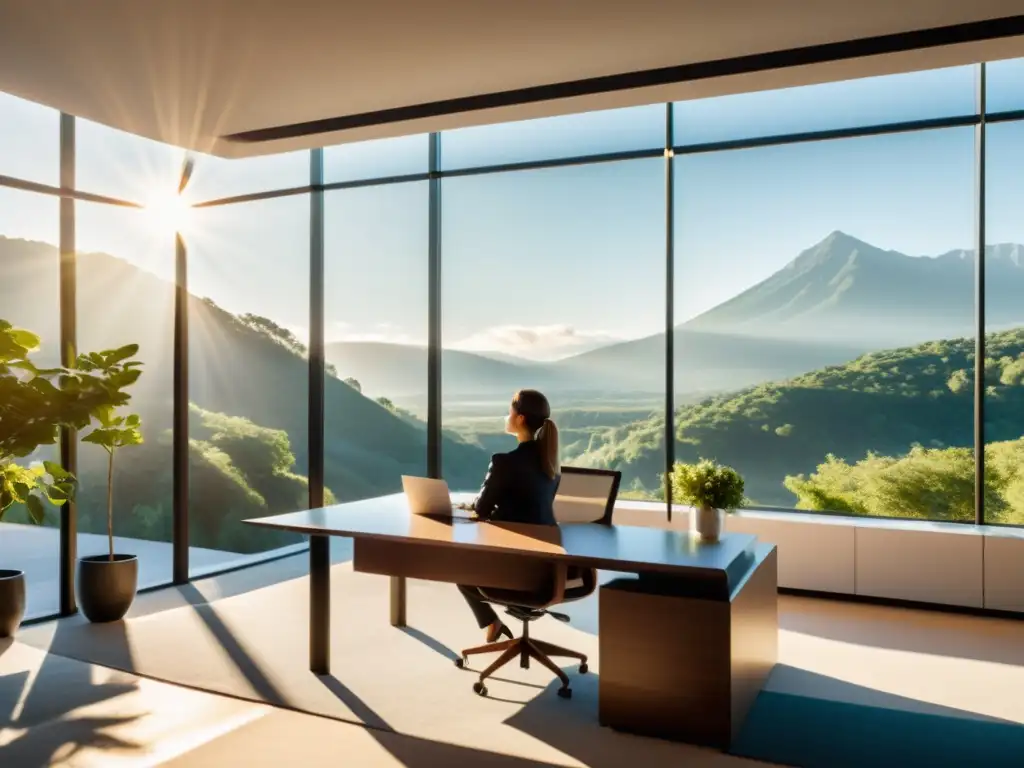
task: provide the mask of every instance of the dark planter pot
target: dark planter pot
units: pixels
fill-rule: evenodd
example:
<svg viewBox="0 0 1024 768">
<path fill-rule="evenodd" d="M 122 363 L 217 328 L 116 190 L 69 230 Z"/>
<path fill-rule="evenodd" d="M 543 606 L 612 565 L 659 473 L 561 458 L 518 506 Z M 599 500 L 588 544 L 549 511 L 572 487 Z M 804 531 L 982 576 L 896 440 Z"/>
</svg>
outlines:
<svg viewBox="0 0 1024 768">
<path fill-rule="evenodd" d="M 0 569 L 0 638 L 13 637 L 19 626 L 24 615 L 26 606 L 26 594 L 24 572 L 16 570 L 6 570 Z"/>
<path fill-rule="evenodd" d="M 79 608 L 90 622 L 99 623 L 117 621 L 123 618 L 133 603 L 137 591 L 138 575 L 138 561 L 136 556 L 115 554 L 112 562 L 107 554 L 79 558 L 77 572 L 77 585 Z"/>
</svg>

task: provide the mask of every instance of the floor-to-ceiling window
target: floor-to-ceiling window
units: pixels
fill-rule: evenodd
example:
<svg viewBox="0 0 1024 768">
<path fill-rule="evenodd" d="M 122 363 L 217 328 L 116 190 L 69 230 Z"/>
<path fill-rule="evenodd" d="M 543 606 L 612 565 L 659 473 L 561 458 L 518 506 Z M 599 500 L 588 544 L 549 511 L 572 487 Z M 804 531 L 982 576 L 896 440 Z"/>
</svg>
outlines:
<svg viewBox="0 0 1024 768">
<path fill-rule="evenodd" d="M 77 189 L 133 204 L 126 205 L 80 200 L 74 201 L 76 260 L 77 342 L 79 353 L 93 353 L 138 344 L 136 359 L 142 363 L 140 379 L 127 390 L 132 399 L 119 412 L 140 416 L 143 443 L 114 451 L 112 483 L 108 486 L 109 453 L 88 441 L 89 429 L 81 430 L 78 452 L 78 555 L 87 556 L 107 552 L 108 487 L 112 493 L 115 551 L 139 557 L 139 584 L 144 587 L 168 582 L 172 579 L 173 465 L 172 459 L 174 283 L 175 231 L 179 224 L 174 203 L 183 151 L 82 119 L 75 122 L 75 161 Z"/>
<path fill-rule="evenodd" d="M 969 126 L 810 141 L 794 137 L 776 145 L 706 152 L 696 151 L 703 142 L 742 141 L 804 128 L 826 131 L 883 123 L 970 115 L 975 100 L 972 67 L 676 104 L 675 212 L 676 458 L 685 463 L 711 457 L 741 471 L 751 505 L 884 516 L 974 521 L 973 399 L 974 341 L 974 128 Z"/>
<path fill-rule="evenodd" d="M 238 161 L 206 155 L 197 156 L 193 172 L 186 188 L 186 196 L 190 202 L 196 203 L 303 187 L 309 184 L 309 152 L 305 151 L 292 152 L 246 158 Z"/>
<path fill-rule="evenodd" d="M 677 460 L 712 458 L 741 470 L 752 505 L 892 516 L 973 521 L 973 354 L 974 350 L 973 165 L 973 130 L 969 127 L 676 157 L 676 328 Z"/>
<path fill-rule="evenodd" d="M 1000 121 L 1000 114 L 1024 109 L 1024 59 L 993 63 L 987 67 L 987 108 L 993 122 L 986 126 L 986 158 L 985 347 L 985 387 L 984 391 L 985 483 L 984 507 L 986 522 L 1024 525 L 1024 214 L 1024 121 L 1018 113 L 1013 120 Z"/>
<path fill-rule="evenodd" d="M 60 116 L 58 111 L 5 93 L 0 92 L 0 176 L 4 176 L 59 187 L 60 161 Z"/>
<path fill-rule="evenodd" d="M 428 182 L 411 182 L 335 190 L 325 193 L 325 358 L 329 366 L 325 382 L 325 484 L 337 500 L 352 500 L 401 491 L 401 475 L 425 475 L 427 470 L 427 294 Z"/>
<path fill-rule="evenodd" d="M 300 536 L 261 530 L 242 524 L 244 519 L 304 508 L 308 502 L 308 442 L 309 194 L 195 209 L 185 237 L 189 269 L 189 513 L 190 569 L 196 573 L 216 564 L 223 552 L 250 555 L 301 542 Z"/>
<path fill-rule="evenodd" d="M 515 390 L 534 387 L 548 396 L 559 431 L 563 464 L 618 467 L 623 457 L 651 444 L 652 435 L 642 434 L 626 445 L 620 440 L 627 426 L 645 420 L 664 423 L 665 279 L 664 160 L 652 158 L 453 176 L 442 181 L 441 250 L 443 421 L 445 435 L 455 444 L 442 450 L 443 472 L 450 485 L 465 489 L 480 485 L 491 454 L 513 448 L 515 439 L 503 433 L 504 418 Z M 664 143 L 665 109 L 644 108 L 456 132 L 442 138 L 443 167 L 524 161 L 531 156 L 523 145 L 539 147 L 533 160 L 600 152 L 656 149 Z M 646 472 L 629 476 L 623 493 L 655 498 L 660 492 L 657 474 L 665 465 L 654 449 Z"/>
<path fill-rule="evenodd" d="M 41 343 L 29 358 L 42 368 L 60 363 L 59 295 L 58 200 L 53 197 L 0 187 L 0 319 L 14 327 L 32 332 Z M 7 508 L 0 522 L 0 569 L 16 569 L 26 572 L 28 617 L 57 612 L 60 537 L 58 510 L 46 503 L 42 526 L 35 526 L 25 506 L 18 504 Z M 0 460 L 12 460 L 22 467 L 38 466 L 45 461 L 60 462 L 59 447 L 55 443 L 40 446 L 26 456 L 0 456 Z M 6 437 L 9 433 L 5 424 L 0 432 Z"/>
<path fill-rule="evenodd" d="M 0 321 L 35 334 L 41 343 L 29 358 L 41 367 L 60 363 L 59 204 L 58 198 L 0 185 Z M 51 505 L 45 504 L 43 526 L 33 526 L 28 510 L 21 504 L 8 507 L 0 523 L 0 569 L 19 569 L 27 574 L 27 616 L 43 615 L 57 611 L 57 577 L 59 565 L 59 512 Z M 52 185 L 59 183 L 59 113 L 0 92 L 0 176 Z M 55 444 L 41 446 L 29 455 L 12 459 L 22 467 L 39 466 L 42 461 L 59 461 L 59 447 Z M 11 460 L 12 456 L 2 455 L 0 461 Z"/>
</svg>

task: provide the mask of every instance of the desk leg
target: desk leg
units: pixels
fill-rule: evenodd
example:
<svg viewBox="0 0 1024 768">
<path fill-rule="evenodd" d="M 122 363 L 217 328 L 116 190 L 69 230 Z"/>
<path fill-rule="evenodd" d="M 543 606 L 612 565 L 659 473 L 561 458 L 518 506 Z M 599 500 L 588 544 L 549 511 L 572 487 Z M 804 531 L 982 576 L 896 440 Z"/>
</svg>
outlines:
<svg viewBox="0 0 1024 768">
<path fill-rule="evenodd" d="M 393 576 L 390 579 L 390 621 L 392 626 L 397 627 L 404 627 L 407 625 L 406 616 L 407 592 L 407 583 L 405 577 Z"/>
<path fill-rule="evenodd" d="M 328 674 L 330 670 L 330 542 L 329 536 L 314 535 L 310 537 L 310 556 L 309 560 L 310 582 L 309 629 L 309 656 L 310 670 L 317 674 Z"/>
</svg>

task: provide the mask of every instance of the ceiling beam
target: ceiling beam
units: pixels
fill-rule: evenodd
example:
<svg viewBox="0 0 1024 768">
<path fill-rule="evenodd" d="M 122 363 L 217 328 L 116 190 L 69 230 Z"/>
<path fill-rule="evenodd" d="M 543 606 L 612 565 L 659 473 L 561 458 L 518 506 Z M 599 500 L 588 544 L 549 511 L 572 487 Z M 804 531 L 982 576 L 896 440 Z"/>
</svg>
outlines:
<svg viewBox="0 0 1024 768">
<path fill-rule="evenodd" d="M 249 144 L 295 138 L 527 104 L 601 94 L 798 67 L 954 45 L 1002 39 L 1024 35 L 1024 15 L 1001 18 L 735 57 L 577 80 L 437 101 L 232 133 L 221 137 L 226 142 Z"/>
</svg>

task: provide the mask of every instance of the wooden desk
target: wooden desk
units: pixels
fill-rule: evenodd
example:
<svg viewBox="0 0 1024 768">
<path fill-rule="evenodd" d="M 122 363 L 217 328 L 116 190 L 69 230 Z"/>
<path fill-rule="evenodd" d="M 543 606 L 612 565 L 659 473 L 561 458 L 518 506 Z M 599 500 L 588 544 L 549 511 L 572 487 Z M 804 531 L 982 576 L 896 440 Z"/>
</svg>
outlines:
<svg viewBox="0 0 1024 768">
<path fill-rule="evenodd" d="M 618 629 L 608 635 L 621 639 L 624 625 L 633 638 L 646 633 L 674 643 L 674 637 L 664 638 L 664 612 L 670 611 L 677 631 L 682 620 L 694 644 L 715 647 L 731 661 L 736 612 L 751 602 L 746 614 L 756 617 L 738 659 L 713 681 L 729 706 L 720 709 L 731 733 L 742 719 L 775 661 L 777 643 L 776 574 L 775 549 L 746 534 L 726 534 L 717 544 L 702 543 L 690 532 L 643 527 L 588 524 L 545 526 L 449 520 L 410 515 L 403 494 L 244 521 L 254 525 L 310 535 L 310 670 L 321 675 L 329 673 L 330 535 L 354 539 L 354 570 L 391 576 L 391 622 L 398 627 L 405 624 L 405 578 L 415 578 L 507 588 L 532 588 L 525 580 L 538 569 L 523 568 L 524 561 L 563 563 L 639 575 L 634 585 L 608 593 L 609 610 L 605 611 L 606 589 L 601 592 L 601 621 L 614 622 Z M 607 650 L 602 643 L 602 670 L 626 669 L 631 680 L 637 671 L 637 659 L 623 665 L 620 656 L 632 654 L 617 638 Z M 625 622 L 632 594 L 640 601 L 657 594 L 659 609 L 645 611 L 653 624 Z M 617 708 L 602 706 L 602 723 L 636 731 L 631 718 L 617 718 Z M 723 746 L 721 736 L 702 740 L 691 731 L 685 732 L 686 740 Z M 699 608 L 710 604 L 722 606 L 711 625 Z M 744 690 L 735 690 L 735 662 L 743 667 Z M 623 701 L 635 699 L 619 679 L 616 697 Z M 689 672 L 676 675 L 662 669 L 664 679 L 690 680 Z M 696 712 L 706 707 L 705 697 L 689 704 Z M 656 735 L 673 737 L 668 723 Z M 681 659 L 677 664 L 690 669 L 694 663 Z M 722 734 L 724 726 L 718 721 L 715 733 Z M 692 608 L 694 622 L 686 623 Z M 740 600 L 741 594 L 757 598 Z"/>
</svg>

